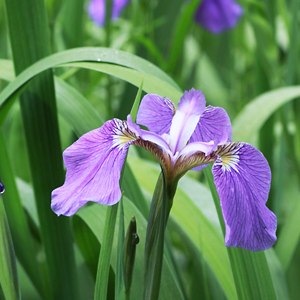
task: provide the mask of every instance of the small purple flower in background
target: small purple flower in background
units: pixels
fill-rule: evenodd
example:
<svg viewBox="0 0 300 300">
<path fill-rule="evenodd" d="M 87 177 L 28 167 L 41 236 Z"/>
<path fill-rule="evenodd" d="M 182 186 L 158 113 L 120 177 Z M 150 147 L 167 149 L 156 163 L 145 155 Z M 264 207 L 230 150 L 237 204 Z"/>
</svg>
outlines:
<svg viewBox="0 0 300 300">
<path fill-rule="evenodd" d="M 5 192 L 5 188 L 2 182 L 1 183 L 1 178 L 0 180 L 0 194 L 3 194 Z"/>
<path fill-rule="evenodd" d="M 105 0 L 91 0 L 88 7 L 88 12 L 90 17 L 94 22 L 100 26 L 104 26 L 105 22 Z M 130 0 L 113 0 L 112 13 L 112 17 L 111 15 L 112 20 L 114 20 L 118 19 L 122 11 L 127 4 Z"/>
<path fill-rule="evenodd" d="M 156 157 L 160 164 L 168 182 L 177 182 L 189 169 L 213 163 L 212 170 L 217 191 L 220 197 L 221 205 L 226 228 L 225 245 L 233 247 L 240 247 L 254 251 L 269 249 L 275 242 L 277 222 L 276 216 L 265 206 L 270 188 L 271 174 L 269 166 L 261 152 L 249 144 L 240 142 L 231 142 L 231 126 L 229 117 L 224 109 L 210 106 L 206 107 L 205 95 L 200 91 L 192 89 L 185 92 L 181 98 L 177 110 L 171 100 L 152 94 L 148 94 L 143 98 L 137 114 L 137 123 L 147 127 L 149 131 L 141 129 L 138 125 L 133 123 L 129 114 L 126 121 L 115 119 L 107 121 L 102 127 L 85 134 L 72 145 L 64 151 L 63 157 L 67 172 L 64 185 L 52 191 L 52 202 L 51 207 L 56 214 L 69 216 L 74 214 L 85 203 L 92 201 L 107 205 L 112 205 L 118 202 L 121 197 L 119 182 L 121 171 L 129 145 L 137 145 L 149 151 Z"/>
<path fill-rule="evenodd" d="M 239 19 L 243 14 L 243 8 L 237 3 L 232 0 L 203 0 L 197 10 L 195 14 L 195 18 L 196 22 L 209 31 L 216 34 L 235 27 Z"/>
</svg>

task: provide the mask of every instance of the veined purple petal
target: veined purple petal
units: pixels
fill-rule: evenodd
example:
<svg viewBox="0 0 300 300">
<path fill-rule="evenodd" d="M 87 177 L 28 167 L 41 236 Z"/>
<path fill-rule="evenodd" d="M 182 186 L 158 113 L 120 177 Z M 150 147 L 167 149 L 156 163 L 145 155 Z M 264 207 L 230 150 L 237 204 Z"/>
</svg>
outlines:
<svg viewBox="0 0 300 300">
<path fill-rule="evenodd" d="M 90 17 L 94 22 L 100 26 L 104 26 L 105 22 L 105 10 L 106 12 L 105 4 L 105 0 L 91 0 L 88 7 L 88 13 Z M 115 20 L 118 18 L 124 8 L 130 0 L 113 0 L 112 15 L 112 19 Z"/>
<path fill-rule="evenodd" d="M 151 131 L 157 134 L 161 135 L 165 133 L 169 133 L 172 121 L 173 116 L 176 110 L 173 103 L 170 99 L 154 94 L 147 94 L 142 100 L 138 111 L 136 120 L 138 124 L 145 126 Z"/>
<path fill-rule="evenodd" d="M 265 205 L 267 200 L 270 188 L 271 174 L 268 163 L 260 151 L 246 143 L 229 143 L 219 147 L 217 151 L 218 157 L 213 166 L 212 170 L 214 177 L 214 181 L 220 198 L 222 210 L 226 228 L 225 245 L 232 247 L 239 247 L 254 251 L 269 249 L 276 241 L 276 232 L 277 222 L 276 217 Z"/>
<path fill-rule="evenodd" d="M 67 170 L 65 184 L 52 192 L 52 198 L 51 209 L 58 215 L 62 214 L 68 216 L 72 215 L 83 205 L 89 201 L 92 201 L 108 205 L 112 205 L 119 201 L 121 197 L 121 193 L 119 185 L 120 175 L 129 145 L 136 140 L 135 134 L 128 130 L 127 122 L 123 122 L 117 119 L 108 121 L 100 128 L 89 132 L 84 135 L 63 152 L 64 163 Z"/>
<path fill-rule="evenodd" d="M 221 142 L 223 143 L 225 138 L 225 143 L 232 141 L 232 132 L 230 119 L 224 108 L 208 106 L 205 110 L 203 114 L 202 114 L 193 134 L 190 139 L 190 142 L 194 142 L 199 141 L 208 142 L 212 140 L 216 143 L 214 144 L 217 145 Z"/>
<path fill-rule="evenodd" d="M 206 142 L 214 140 L 216 146 L 220 144 L 224 144 L 232 141 L 232 132 L 230 119 L 224 108 L 208 106 L 205 110 L 199 121 L 193 134 L 190 139 L 190 142 L 204 141 Z M 191 169 L 195 171 L 199 171 L 208 166 L 209 165 L 202 165 Z"/>
<path fill-rule="evenodd" d="M 231 28 L 235 27 L 239 19 L 243 14 L 243 8 L 239 4 L 234 1 L 230 0 L 203 0 L 198 8 L 196 12 L 195 17 L 196 22 L 212 33 L 220 33 Z"/>
<path fill-rule="evenodd" d="M 204 113 L 206 103 L 204 94 L 200 91 L 193 89 L 189 91 L 185 91 L 183 96 L 182 96 L 178 105 L 178 109 L 175 114 L 173 118 L 172 123 L 170 130 L 170 147 L 173 153 L 180 152 L 186 145 L 194 131 L 196 127 L 200 117 Z"/>
</svg>

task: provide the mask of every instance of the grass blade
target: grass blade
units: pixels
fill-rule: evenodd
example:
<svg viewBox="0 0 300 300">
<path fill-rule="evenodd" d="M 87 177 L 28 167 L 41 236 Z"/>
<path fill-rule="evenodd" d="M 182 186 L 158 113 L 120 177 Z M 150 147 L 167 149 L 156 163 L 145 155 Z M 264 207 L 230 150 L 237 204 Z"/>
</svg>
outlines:
<svg viewBox="0 0 300 300">
<path fill-rule="evenodd" d="M 61 185 L 64 179 L 64 174 L 62 164 L 61 149 L 58 126 L 53 77 L 52 71 L 48 70 L 37 77 L 26 92 L 22 94 L 20 103 L 28 152 L 37 208 L 39 217 L 42 239 L 45 249 L 50 286 L 50 295 L 56 299 L 78 299 L 78 288 L 70 223 L 68 219 L 63 217 L 57 218 L 50 208 L 51 193 L 53 189 Z M 18 0 L 8 0 L 6 4 L 11 43 L 16 74 L 20 73 L 26 68 L 38 60 L 50 54 L 50 41 L 48 33 L 48 25 L 44 1 L 40 0 L 31 0 L 19 2 Z M 35 19 L 31 16 L 40 16 Z"/>
</svg>

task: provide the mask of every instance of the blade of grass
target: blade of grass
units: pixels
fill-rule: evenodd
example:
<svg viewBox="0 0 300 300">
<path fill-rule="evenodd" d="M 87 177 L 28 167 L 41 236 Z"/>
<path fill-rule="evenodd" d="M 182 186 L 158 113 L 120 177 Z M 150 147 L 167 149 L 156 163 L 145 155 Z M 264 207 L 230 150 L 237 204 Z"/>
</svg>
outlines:
<svg viewBox="0 0 300 300">
<path fill-rule="evenodd" d="M 106 215 L 105 223 L 103 240 L 99 258 L 94 296 L 94 300 L 106 299 L 107 295 L 107 287 L 109 275 L 110 262 L 112 249 L 113 240 L 118 207 L 118 204 L 108 207 Z"/>
<path fill-rule="evenodd" d="M 20 262 L 40 294 L 43 295 L 44 299 L 48 299 L 45 292 L 47 289 L 45 285 L 46 284 L 44 275 L 36 258 L 37 254 L 34 247 L 33 241 L 23 208 L 21 202 L 12 170 L 9 157 L 2 133 L 0 131 L 0 158 L 1 156 L 0 165 L 1 177 L 6 187 L 6 191 L 3 197 L 5 201 L 5 207 L 9 223 L 17 257 Z"/>
<path fill-rule="evenodd" d="M 14 250 L 8 222 L 6 215 L 2 197 L 0 197 L 0 271 L 1 269 L 0 276 L 0 282 L 2 290 L 6 299 L 12 300 L 16 300 L 20 299 L 20 295 L 16 262 Z"/>
<path fill-rule="evenodd" d="M 51 191 L 63 183 L 64 175 L 62 164 L 61 149 L 58 126 L 53 79 L 53 73 L 49 70 L 39 75 L 22 96 L 20 103 L 30 163 L 31 172 L 43 243 L 45 248 L 47 267 L 51 287 L 49 293 L 54 299 L 78 299 L 78 288 L 70 224 L 67 218 L 57 218 L 50 208 Z M 8 0 L 6 4 L 11 43 L 16 74 L 20 73 L 29 66 L 38 60 L 50 54 L 50 42 L 48 30 L 48 25 L 44 1 L 40 0 L 29 0 L 25 2 L 20 2 L 16 0 Z M 38 18 L 31 17 L 38 16 Z"/>
<path fill-rule="evenodd" d="M 123 250 L 125 237 L 124 232 L 124 214 L 123 201 L 121 198 L 120 203 L 119 223 L 118 242 L 117 256 L 116 277 L 115 296 L 116 300 L 121 300 L 125 298 L 124 290 L 123 271 L 124 273 L 123 258 Z"/>
</svg>

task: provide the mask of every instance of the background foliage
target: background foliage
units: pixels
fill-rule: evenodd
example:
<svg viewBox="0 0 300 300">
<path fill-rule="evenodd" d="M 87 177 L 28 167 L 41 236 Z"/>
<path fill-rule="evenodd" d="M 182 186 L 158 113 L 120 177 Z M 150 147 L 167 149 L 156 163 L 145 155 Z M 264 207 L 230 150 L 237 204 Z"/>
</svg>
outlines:
<svg viewBox="0 0 300 300">
<path fill-rule="evenodd" d="M 57 218 L 50 208 L 50 195 L 52 190 L 63 183 L 64 174 L 61 156 L 62 151 L 87 131 L 101 126 L 105 121 L 114 117 L 125 119 L 130 112 L 140 86 L 144 93 L 156 93 L 170 98 L 177 104 L 183 91 L 194 88 L 203 90 L 208 104 L 226 108 L 233 125 L 233 140 L 250 142 L 263 152 L 269 162 L 272 172 L 272 185 L 267 205 L 278 217 L 277 241 L 273 249 L 257 253 L 236 249 L 226 249 L 220 221 L 217 213 L 218 201 L 210 191 L 210 172 L 189 172 L 180 182 L 167 228 L 160 299 L 299 299 L 300 261 L 299 229 L 300 207 L 299 191 L 300 173 L 300 122 L 299 15 L 300 2 L 296 0 L 240 0 L 245 12 L 236 28 L 218 35 L 211 34 L 194 22 L 193 14 L 200 1 L 166 0 L 132 0 L 116 22 L 107 22 L 103 28 L 90 21 L 87 12 L 88 1 L 80 0 L 0 0 L 0 174 L 6 190 L 0 203 L 0 299 L 93 299 L 96 279 L 99 250 L 106 254 L 107 272 L 103 275 L 107 282 L 107 299 L 119 298 L 118 260 L 123 219 L 126 229 L 133 214 L 136 219 L 140 242 L 137 246 L 131 293 L 131 299 L 140 299 L 143 282 L 143 255 L 150 202 L 159 173 L 159 167 L 152 157 L 140 149 L 130 149 L 122 183 L 124 215 L 115 213 L 116 229 L 106 224 L 107 207 L 96 204 L 87 205 L 71 218 L 61 217 Z M 111 236 L 111 254 L 103 242 Z"/>
</svg>

